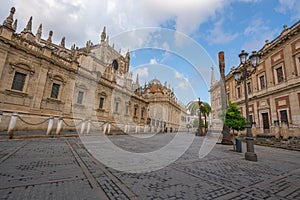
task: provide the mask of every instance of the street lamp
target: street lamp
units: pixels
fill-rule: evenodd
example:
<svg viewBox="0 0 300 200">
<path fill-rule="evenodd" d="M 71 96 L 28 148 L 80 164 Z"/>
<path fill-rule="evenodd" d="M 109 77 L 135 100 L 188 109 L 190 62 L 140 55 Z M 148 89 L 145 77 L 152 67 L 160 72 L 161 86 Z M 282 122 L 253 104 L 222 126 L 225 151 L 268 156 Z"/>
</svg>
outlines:
<svg viewBox="0 0 300 200">
<path fill-rule="evenodd" d="M 196 136 L 203 136 L 202 128 L 201 121 L 201 111 L 202 101 L 201 103 L 200 98 L 198 98 L 199 113 L 199 118 L 198 129 L 196 133 Z"/>
<path fill-rule="evenodd" d="M 252 125 L 250 121 L 249 114 L 248 96 L 247 85 L 246 80 L 247 82 L 247 78 L 251 76 L 256 70 L 257 65 L 258 67 L 259 61 L 259 54 L 255 51 L 253 51 L 249 58 L 251 60 L 250 61 L 247 59 L 248 53 L 245 51 L 243 49 L 239 55 L 240 61 L 240 69 L 236 69 L 233 73 L 235 80 L 239 83 L 243 82 L 244 86 L 245 99 L 246 115 L 246 119 L 247 123 L 246 128 L 246 139 L 247 151 L 245 154 L 245 159 L 251 161 L 257 161 L 257 156 L 254 151 L 254 142 L 251 129 Z M 248 66 L 251 66 L 255 69 L 248 71 L 247 69 Z"/>
</svg>

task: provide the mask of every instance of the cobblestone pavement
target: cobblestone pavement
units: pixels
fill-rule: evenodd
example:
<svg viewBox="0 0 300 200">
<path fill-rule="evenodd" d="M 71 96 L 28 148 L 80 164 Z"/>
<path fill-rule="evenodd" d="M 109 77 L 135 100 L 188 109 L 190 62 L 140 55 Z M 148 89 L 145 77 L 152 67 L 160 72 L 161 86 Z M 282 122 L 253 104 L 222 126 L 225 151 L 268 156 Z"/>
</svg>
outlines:
<svg viewBox="0 0 300 200">
<path fill-rule="evenodd" d="M 252 162 L 244 160 L 244 154 L 231 151 L 232 146 L 225 146 L 217 144 L 206 157 L 199 159 L 199 150 L 204 137 L 197 137 L 185 154 L 172 164 L 160 170 L 144 173 L 129 173 L 117 171 L 107 167 L 93 157 L 84 147 L 79 138 L 65 138 L 13 140 L 0 140 L 0 199 L 107 199 L 300 199 L 300 155 L 298 151 L 291 151 L 260 146 L 255 146 L 255 150 L 258 156 L 258 162 Z M 127 136 L 108 136 L 113 143 L 124 149 L 136 152 L 144 152 L 153 151 L 162 147 L 173 139 L 174 134 L 159 134 L 154 137 L 143 139 Z M 185 133 L 188 138 L 191 134 Z M 242 147 L 245 153 L 245 146 Z"/>
</svg>

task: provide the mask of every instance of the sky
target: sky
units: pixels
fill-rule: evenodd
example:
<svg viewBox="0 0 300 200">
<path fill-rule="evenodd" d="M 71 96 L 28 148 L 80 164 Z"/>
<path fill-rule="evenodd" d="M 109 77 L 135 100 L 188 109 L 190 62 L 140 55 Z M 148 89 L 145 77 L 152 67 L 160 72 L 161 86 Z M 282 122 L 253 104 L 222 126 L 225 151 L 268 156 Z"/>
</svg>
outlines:
<svg viewBox="0 0 300 200">
<path fill-rule="evenodd" d="M 80 47 L 85 47 L 86 41 L 91 40 L 94 44 L 98 44 L 100 40 L 100 35 L 105 25 L 110 44 L 114 44 L 116 50 L 120 49 L 123 55 L 129 50 L 131 55 L 130 69 L 134 78 L 139 73 L 139 81 L 141 85 L 155 78 L 159 79 L 162 83 L 173 89 L 179 101 L 185 104 L 198 98 L 210 103 L 209 91 L 212 66 L 218 80 L 219 75 L 218 62 L 218 51 L 225 51 L 225 72 L 229 72 L 230 68 L 239 64 L 238 55 L 243 48 L 248 52 L 257 51 L 262 48 L 266 40 L 271 41 L 280 34 L 285 24 L 291 26 L 300 19 L 300 0 L 294 0 L 154 0 L 88 0 L 2 0 L 0 4 L 0 20 L 4 21 L 13 5 L 17 9 L 13 19 L 18 19 L 18 25 L 17 32 L 22 32 L 31 15 L 33 19 L 33 32 L 35 33 L 40 23 L 44 24 L 42 38 L 47 38 L 49 31 L 53 30 L 53 42 L 59 44 L 62 37 L 66 36 L 66 46 L 70 48 L 74 44 Z"/>
</svg>

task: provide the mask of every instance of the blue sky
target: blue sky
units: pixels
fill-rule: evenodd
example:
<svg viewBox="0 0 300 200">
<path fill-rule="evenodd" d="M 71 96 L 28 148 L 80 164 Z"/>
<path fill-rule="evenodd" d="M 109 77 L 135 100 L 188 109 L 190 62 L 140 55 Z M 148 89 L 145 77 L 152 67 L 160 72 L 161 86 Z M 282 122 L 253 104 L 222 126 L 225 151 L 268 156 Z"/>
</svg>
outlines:
<svg viewBox="0 0 300 200">
<path fill-rule="evenodd" d="M 93 0 L 87 1 L 79 0 L 5 0 L 0 2 L 0 20 L 4 20 L 8 15 L 10 7 L 16 7 L 15 18 L 18 18 L 18 32 L 22 31 L 30 16 L 33 16 L 33 32 L 35 33 L 39 24 L 43 22 L 43 37 L 47 38 L 49 30 L 54 30 L 53 41 L 59 43 L 62 37 L 66 36 L 66 43 L 68 47 L 74 44 L 82 48 L 87 40 L 91 40 L 94 44 L 99 43 L 100 39 L 99 35 L 105 25 L 111 42 L 116 42 L 116 49 L 121 48 L 122 52 L 131 51 L 131 69 L 134 75 L 139 74 L 140 83 L 156 78 L 160 79 L 163 85 L 166 80 L 181 102 L 186 103 L 199 97 L 205 101 L 209 102 L 209 90 L 211 66 L 214 66 L 218 78 L 218 51 L 225 51 L 225 57 L 226 73 L 233 66 L 237 66 L 239 62 L 238 54 L 243 49 L 249 52 L 261 49 L 266 40 L 272 40 L 281 33 L 284 24 L 290 26 L 300 19 L 300 0 L 187 0 L 183 1 L 175 0 L 143 0 L 139 1 L 129 0 Z M 118 41 L 121 37 L 122 42 Z"/>
</svg>

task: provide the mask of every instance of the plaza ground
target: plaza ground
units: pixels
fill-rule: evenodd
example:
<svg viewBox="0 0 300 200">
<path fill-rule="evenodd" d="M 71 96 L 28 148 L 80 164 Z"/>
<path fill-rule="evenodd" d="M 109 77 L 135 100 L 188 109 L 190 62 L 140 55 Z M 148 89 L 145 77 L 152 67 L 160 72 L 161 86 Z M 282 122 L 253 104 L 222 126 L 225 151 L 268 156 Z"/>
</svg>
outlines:
<svg viewBox="0 0 300 200">
<path fill-rule="evenodd" d="M 205 137 L 195 137 L 192 144 L 179 159 L 164 168 L 154 171 L 142 173 L 122 172 L 106 166 L 90 154 L 82 143 L 80 137 L 70 137 L 66 138 L 48 138 L 0 140 L 0 199 L 108 199 L 300 199 L 300 156 L 299 151 L 291 151 L 282 149 L 259 146 L 254 146 L 258 157 L 258 163 L 244 160 L 245 144 L 243 144 L 243 153 L 234 152 L 232 146 L 214 145 L 212 150 L 203 158 L 199 158 L 199 151 L 205 141 Z M 175 133 L 165 133 L 146 138 L 140 138 L 122 135 L 116 136 L 108 136 L 109 140 L 115 145 L 127 151 L 142 153 L 158 150 L 170 143 L 174 138 Z M 191 137 L 192 133 L 182 133 L 185 138 Z M 97 136 L 101 138 L 106 136 Z M 96 136 L 88 136 L 92 138 Z"/>
</svg>

